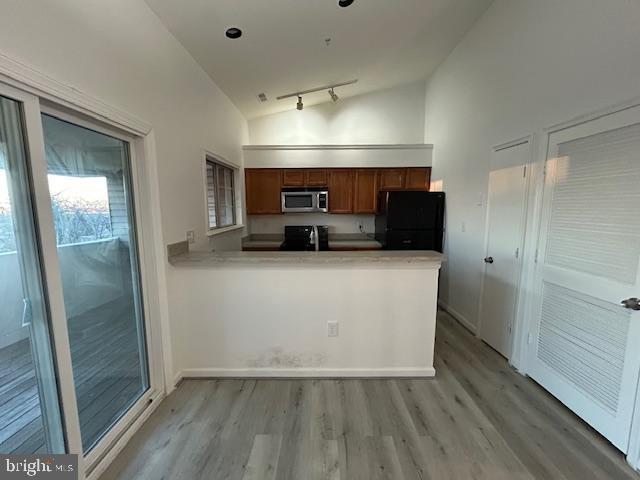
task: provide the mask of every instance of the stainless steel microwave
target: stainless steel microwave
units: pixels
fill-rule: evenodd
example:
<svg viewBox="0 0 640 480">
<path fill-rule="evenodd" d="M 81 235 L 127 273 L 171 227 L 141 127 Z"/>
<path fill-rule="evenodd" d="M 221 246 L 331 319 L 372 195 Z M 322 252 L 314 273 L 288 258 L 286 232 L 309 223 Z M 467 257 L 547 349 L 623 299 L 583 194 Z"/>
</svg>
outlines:
<svg viewBox="0 0 640 480">
<path fill-rule="evenodd" d="M 321 212 L 328 212 L 328 207 L 329 195 L 328 191 L 321 189 L 283 189 L 281 193 L 282 213 L 298 213 Z"/>
</svg>

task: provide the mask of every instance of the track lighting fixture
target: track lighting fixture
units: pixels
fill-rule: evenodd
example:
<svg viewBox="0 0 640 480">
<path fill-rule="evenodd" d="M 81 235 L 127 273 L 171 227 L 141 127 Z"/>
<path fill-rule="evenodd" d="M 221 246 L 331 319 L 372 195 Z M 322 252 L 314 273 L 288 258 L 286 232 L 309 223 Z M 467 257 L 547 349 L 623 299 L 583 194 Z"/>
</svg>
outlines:
<svg viewBox="0 0 640 480">
<path fill-rule="evenodd" d="M 329 94 L 332 101 L 335 102 L 339 100 L 339 96 L 335 93 L 334 88 L 354 84 L 359 80 L 355 79 L 344 82 L 327 85 L 302 91 L 294 92 L 277 97 L 277 100 L 288 99 L 286 98 L 297 97 L 298 99 L 296 106 L 298 110 L 303 110 L 304 106 L 302 100 L 302 95 L 312 93 L 323 91 L 327 90 Z"/>
<path fill-rule="evenodd" d="M 339 0 L 338 3 L 339 6 L 345 8 L 351 5 L 354 1 L 355 0 Z"/>
</svg>

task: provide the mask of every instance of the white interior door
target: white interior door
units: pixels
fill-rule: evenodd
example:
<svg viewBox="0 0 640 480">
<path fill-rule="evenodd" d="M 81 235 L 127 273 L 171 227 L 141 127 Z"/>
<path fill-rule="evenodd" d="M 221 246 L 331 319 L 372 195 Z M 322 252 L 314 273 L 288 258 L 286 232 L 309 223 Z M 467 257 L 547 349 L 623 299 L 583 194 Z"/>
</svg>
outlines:
<svg viewBox="0 0 640 480">
<path fill-rule="evenodd" d="M 483 340 L 507 358 L 511 355 L 511 336 L 513 321 L 515 316 L 517 293 L 519 284 L 521 257 L 520 253 L 523 236 L 524 213 L 526 189 L 526 166 L 530 159 L 530 143 L 528 140 L 517 144 L 495 150 L 491 159 L 489 185 L 487 231 L 487 244 L 480 316 L 479 334 Z"/>
<path fill-rule="evenodd" d="M 535 347 L 529 349 L 529 374 L 621 450 L 627 452 L 640 363 L 640 311 L 625 308 L 621 302 L 632 297 L 640 297 L 640 217 L 637 213 L 640 202 L 640 109 L 636 108 L 610 115 L 550 134 L 547 156 L 541 231 L 536 274 Z"/>
</svg>

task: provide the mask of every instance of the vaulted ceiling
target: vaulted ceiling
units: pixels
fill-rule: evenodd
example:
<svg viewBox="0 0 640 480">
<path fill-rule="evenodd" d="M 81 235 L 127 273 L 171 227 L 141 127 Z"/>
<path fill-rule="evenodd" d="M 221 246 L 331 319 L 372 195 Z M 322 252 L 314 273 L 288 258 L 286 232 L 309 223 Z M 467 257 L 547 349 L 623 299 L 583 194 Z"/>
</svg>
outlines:
<svg viewBox="0 0 640 480">
<path fill-rule="evenodd" d="M 358 84 L 335 89 L 339 97 L 347 97 L 427 78 L 458 43 L 466 32 L 490 5 L 493 0 L 356 0 L 348 8 L 341 8 L 335 0 L 145 0 L 158 17 L 202 67 L 248 118 L 295 108 L 295 99 L 276 101 L 279 95 L 358 78 Z M 326 91 L 304 96 L 305 106 L 331 100 Z M 241 38 L 233 40 L 226 37 L 224 32 L 230 27 L 238 27 L 244 32 Z M 258 98 L 259 93 L 265 93 L 269 101 L 261 102 Z"/>
</svg>

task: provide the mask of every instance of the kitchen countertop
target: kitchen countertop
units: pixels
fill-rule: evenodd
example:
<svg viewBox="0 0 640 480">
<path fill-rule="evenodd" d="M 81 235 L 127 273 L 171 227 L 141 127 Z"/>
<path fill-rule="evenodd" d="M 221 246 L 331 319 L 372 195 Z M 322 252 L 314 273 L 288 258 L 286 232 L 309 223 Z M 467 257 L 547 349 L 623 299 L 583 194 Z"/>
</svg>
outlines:
<svg viewBox="0 0 640 480">
<path fill-rule="evenodd" d="M 169 262 L 176 267 L 206 267 L 226 265 L 275 265 L 290 264 L 295 265 L 320 264 L 329 265 L 362 264 L 371 265 L 392 264 L 396 265 L 401 264 L 424 268 L 439 268 L 444 258 L 443 254 L 433 251 L 393 251 L 381 250 L 379 251 L 360 251 L 286 252 L 272 252 L 244 251 L 218 252 L 194 251 L 173 256 L 169 258 Z"/>
<path fill-rule="evenodd" d="M 366 234 L 330 234 L 329 239 L 329 248 L 342 249 L 378 249 L 382 248 L 381 244 L 374 239 L 372 235 Z M 273 234 L 255 234 L 245 238 L 242 243 L 242 248 L 255 249 L 278 249 L 284 240 L 283 235 Z"/>
</svg>

